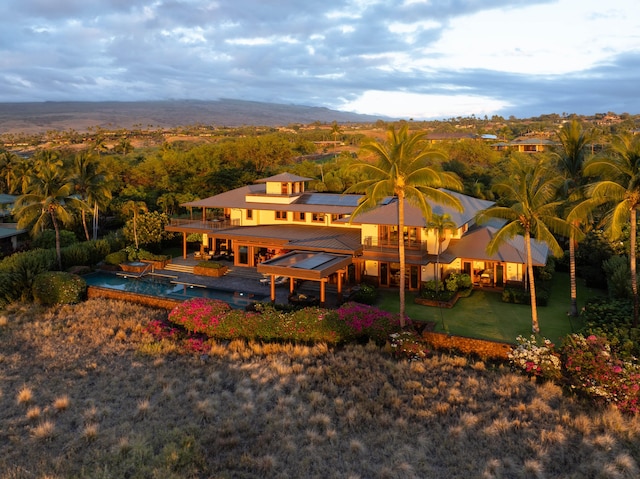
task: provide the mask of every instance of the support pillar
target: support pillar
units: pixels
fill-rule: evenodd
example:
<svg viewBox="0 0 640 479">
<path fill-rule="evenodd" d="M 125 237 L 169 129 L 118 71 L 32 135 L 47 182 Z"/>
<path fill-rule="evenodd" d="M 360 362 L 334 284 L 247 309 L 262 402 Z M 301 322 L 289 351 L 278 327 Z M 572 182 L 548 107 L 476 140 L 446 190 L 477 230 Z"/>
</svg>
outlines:
<svg viewBox="0 0 640 479">
<path fill-rule="evenodd" d="M 183 259 L 187 259 L 187 233 L 185 232 L 183 232 Z"/>
<path fill-rule="evenodd" d="M 275 279 L 275 275 L 271 274 L 273 275 L 270 275 L 270 298 L 272 303 L 275 303 L 276 299 L 276 294 Z"/>
<path fill-rule="evenodd" d="M 320 303 L 323 307 L 325 303 L 325 292 L 326 280 L 322 279 L 320 283 Z"/>
</svg>

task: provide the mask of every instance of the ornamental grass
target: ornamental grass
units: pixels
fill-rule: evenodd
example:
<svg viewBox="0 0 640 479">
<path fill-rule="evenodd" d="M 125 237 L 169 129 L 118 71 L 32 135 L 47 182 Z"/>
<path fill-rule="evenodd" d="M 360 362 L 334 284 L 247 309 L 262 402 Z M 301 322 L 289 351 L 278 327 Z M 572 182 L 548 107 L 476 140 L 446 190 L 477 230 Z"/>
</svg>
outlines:
<svg viewBox="0 0 640 479">
<path fill-rule="evenodd" d="M 79 478 L 163 477 L 168 479 L 209 477 L 452 478 L 606 477 L 635 478 L 639 475 L 640 418 L 566 394 L 552 383 L 540 384 L 497 363 L 484 363 L 472 358 L 435 353 L 418 361 L 397 360 L 374 342 L 341 345 L 252 342 L 243 340 L 221 341 L 208 339 L 208 353 L 186 351 L 174 337 L 156 341 L 146 327 L 152 320 L 167 323 L 168 312 L 110 300 L 95 299 L 82 304 L 47 307 L 15 304 L 3 312 L 9 320 L 0 332 L 0 477 Z M 18 394 L 25 387 L 32 391 L 29 402 L 18 402 Z M 51 406 L 59 398 L 68 397 L 66 408 L 56 409 Z M 39 408 L 38 417 L 27 418 L 29 408 Z M 160 343 L 151 355 L 148 347 Z"/>
</svg>

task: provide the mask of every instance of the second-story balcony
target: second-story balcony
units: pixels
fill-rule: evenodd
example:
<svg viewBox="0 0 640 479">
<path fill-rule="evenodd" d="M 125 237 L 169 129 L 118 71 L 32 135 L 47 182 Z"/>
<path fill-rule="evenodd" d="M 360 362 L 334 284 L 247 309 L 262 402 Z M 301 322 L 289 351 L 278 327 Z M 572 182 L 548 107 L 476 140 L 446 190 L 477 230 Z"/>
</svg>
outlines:
<svg viewBox="0 0 640 479">
<path fill-rule="evenodd" d="M 196 232 L 194 231 L 202 232 L 213 231 L 233 227 L 240 226 L 239 220 L 231 220 L 222 218 L 220 219 L 212 219 L 208 220 L 180 218 L 171 218 L 169 224 L 166 229 L 169 231 L 175 231 L 180 232 L 185 231 Z"/>
</svg>

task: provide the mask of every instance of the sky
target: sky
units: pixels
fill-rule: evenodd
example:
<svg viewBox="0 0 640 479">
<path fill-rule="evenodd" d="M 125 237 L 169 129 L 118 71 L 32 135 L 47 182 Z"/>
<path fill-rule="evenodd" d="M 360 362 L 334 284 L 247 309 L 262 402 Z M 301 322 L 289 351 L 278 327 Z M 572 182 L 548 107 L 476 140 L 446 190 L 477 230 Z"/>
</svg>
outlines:
<svg viewBox="0 0 640 479">
<path fill-rule="evenodd" d="M 640 8 L 637 0 L 163 0 L 2 0 L 0 7 L 0 102 L 65 101 L 130 101 L 183 99 L 214 100 L 223 98 L 314 106 L 391 118 L 422 120 L 477 116 L 526 118 L 543 114 L 640 113 Z"/>
</svg>

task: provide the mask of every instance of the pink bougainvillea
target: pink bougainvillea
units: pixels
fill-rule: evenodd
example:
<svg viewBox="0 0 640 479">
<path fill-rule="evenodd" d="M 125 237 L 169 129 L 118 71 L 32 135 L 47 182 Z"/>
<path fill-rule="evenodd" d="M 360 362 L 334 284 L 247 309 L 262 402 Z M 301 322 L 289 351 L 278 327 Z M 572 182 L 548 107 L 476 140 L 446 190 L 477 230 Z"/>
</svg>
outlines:
<svg viewBox="0 0 640 479">
<path fill-rule="evenodd" d="M 188 331 L 196 333 L 203 333 L 209 336 L 213 336 L 216 329 L 222 319 L 231 309 L 229 305 L 223 301 L 205 298 L 195 298 L 186 301 L 175 307 L 169 315 L 169 320 L 173 323 L 181 326 Z"/>
</svg>

